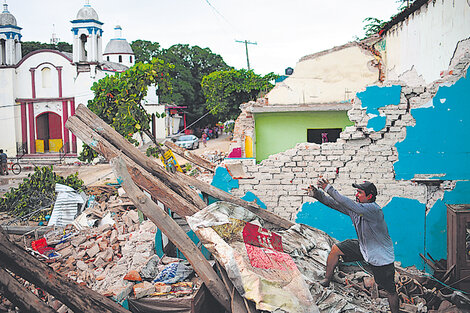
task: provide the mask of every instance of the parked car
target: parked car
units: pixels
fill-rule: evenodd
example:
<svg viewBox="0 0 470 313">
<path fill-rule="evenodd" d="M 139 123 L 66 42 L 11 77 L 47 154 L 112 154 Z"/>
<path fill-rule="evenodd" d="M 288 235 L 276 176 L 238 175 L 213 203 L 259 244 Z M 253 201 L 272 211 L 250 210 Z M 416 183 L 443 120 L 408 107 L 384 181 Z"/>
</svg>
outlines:
<svg viewBox="0 0 470 313">
<path fill-rule="evenodd" d="M 175 144 L 183 148 L 190 149 L 197 149 L 199 146 L 199 138 L 194 135 L 184 135 L 179 137 Z"/>
</svg>

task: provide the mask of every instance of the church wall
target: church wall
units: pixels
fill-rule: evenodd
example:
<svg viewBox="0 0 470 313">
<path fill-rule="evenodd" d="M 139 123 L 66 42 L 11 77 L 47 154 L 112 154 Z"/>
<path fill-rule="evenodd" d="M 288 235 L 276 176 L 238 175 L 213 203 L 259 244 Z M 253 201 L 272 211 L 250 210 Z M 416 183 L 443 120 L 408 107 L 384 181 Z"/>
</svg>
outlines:
<svg viewBox="0 0 470 313">
<path fill-rule="evenodd" d="M 16 106 L 14 94 L 15 88 L 14 84 L 15 68 L 5 68 L 0 71 L 0 94 L 0 135 L 0 149 L 4 150 L 8 157 L 12 157 L 16 155 L 16 142 L 19 135 L 21 134 L 20 129 L 16 129 L 16 125 L 20 124 L 21 120 L 19 112 L 20 108 Z"/>
</svg>

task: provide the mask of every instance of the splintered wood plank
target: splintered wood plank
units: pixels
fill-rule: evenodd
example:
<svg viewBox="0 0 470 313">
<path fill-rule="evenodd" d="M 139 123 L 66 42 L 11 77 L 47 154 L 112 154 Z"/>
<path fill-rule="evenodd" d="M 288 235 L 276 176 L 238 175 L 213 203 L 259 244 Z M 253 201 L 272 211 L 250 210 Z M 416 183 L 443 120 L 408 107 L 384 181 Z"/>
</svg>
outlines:
<svg viewBox="0 0 470 313">
<path fill-rule="evenodd" d="M 155 176 L 165 184 L 195 206 L 201 209 L 205 207 L 205 204 L 196 192 L 189 187 L 184 180 L 179 179 L 176 175 L 167 171 L 151 158 L 147 156 L 139 150 L 132 144 L 115 130 L 87 108 L 83 105 L 79 105 L 76 110 L 74 117 L 78 118 L 85 124 L 87 128 L 98 134 L 112 145 L 123 152 L 128 157 Z"/>
<path fill-rule="evenodd" d="M 194 243 L 174 220 L 155 203 L 144 194 L 137 186 L 132 179 L 129 173 L 126 165 L 121 157 L 111 159 L 111 164 L 118 180 L 136 207 L 156 225 L 183 254 L 190 263 L 196 272 L 204 282 L 206 286 L 217 300 L 221 304 L 228 310 L 230 309 L 229 295 L 222 282 L 201 252 Z"/>
<path fill-rule="evenodd" d="M 22 285 L 6 271 L 0 267 L 0 289 L 1 293 L 23 312 L 40 313 L 55 313 L 57 312 L 30 291 L 28 290 Z"/>
<path fill-rule="evenodd" d="M 18 246 L 10 241 L 4 233 L 0 230 L 0 266 L 8 269 L 12 272 L 51 294 L 75 313 L 124 313 L 128 311 L 113 301 L 98 293 L 84 286 L 78 284 L 70 279 L 55 272 L 48 266 L 40 261 Z"/>
<path fill-rule="evenodd" d="M 122 156 L 128 166 L 132 176 L 141 187 L 146 190 L 155 198 L 169 207 L 180 216 L 184 216 L 191 215 L 200 210 L 196 207 L 155 177 L 148 173 L 131 159 L 125 155 L 110 143 L 88 127 L 85 123 L 73 115 L 67 122 L 67 127 L 79 138 L 86 144 L 109 160 L 118 156 Z"/>
</svg>

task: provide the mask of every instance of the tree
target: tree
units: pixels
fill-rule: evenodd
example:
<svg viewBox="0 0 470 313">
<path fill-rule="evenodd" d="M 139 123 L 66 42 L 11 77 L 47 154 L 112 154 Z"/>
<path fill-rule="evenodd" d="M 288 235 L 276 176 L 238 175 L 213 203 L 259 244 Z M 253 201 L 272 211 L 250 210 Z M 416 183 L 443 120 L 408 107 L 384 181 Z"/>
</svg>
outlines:
<svg viewBox="0 0 470 313">
<path fill-rule="evenodd" d="M 56 50 L 64 52 L 68 52 L 72 53 L 72 45 L 68 43 L 64 42 L 60 42 L 56 44 L 58 45 L 52 44 L 42 43 L 34 41 L 27 41 L 21 43 L 22 56 L 25 56 L 31 52 L 42 49 L 49 49 Z"/>
<path fill-rule="evenodd" d="M 159 57 L 169 63 L 173 63 L 175 67 L 169 72 L 172 79 L 172 94 L 160 95 L 160 102 L 165 103 L 174 103 L 181 106 L 186 106 L 187 118 L 188 123 L 192 123 L 204 114 L 206 98 L 205 98 L 201 88 L 201 83 L 204 76 L 216 71 L 232 69 L 226 64 L 221 56 L 212 52 L 209 48 L 202 48 L 198 46 L 190 46 L 186 44 L 176 44 L 167 49 L 163 49 L 159 55 Z"/>
<path fill-rule="evenodd" d="M 212 114 L 217 116 L 221 120 L 234 119 L 240 114 L 239 105 L 246 102 L 254 100 L 271 90 L 274 86 L 271 82 L 279 76 L 272 73 L 263 76 L 256 74 L 251 70 L 240 69 L 240 70 L 231 69 L 226 71 L 217 71 L 205 76 L 202 81 L 202 89 L 206 98 L 206 108 L 210 110 Z"/>
<path fill-rule="evenodd" d="M 137 64 L 139 62 L 148 63 L 154 58 L 157 58 L 160 52 L 160 45 L 158 42 L 154 42 L 143 40 L 136 40 L 131 43 L 131 47 L 135 55 L 135 60 Z"/>
<path fill-rule="evenodd" d="M 150 118 L 141 104 L 147 94 L 148 86 L 154 84 L 158 84 L 158 89 L 162 94 L 171 91 L 171 83 L 169 73 L 173 66 L 159 59 L 154 59 L 149 63 L 138 63 L 126 71 L 111 76 L 107 76 L 94 83 L 91 89 L 95 95 L 94 99 L 88 102 L 88 108 L 96 114 L 118 132 L 132 143 L 137 144 L 136 140 L 131 137 L 136 133 L 147 132 L 150 128 Z M 80 156 L 80 160 L 85 161 L 91 161 L 97 155 L 87 146 L 85 146 Z"/>
<path fill-rule="evenodd" d="M 377 33 L 384 27 L 387 22 L 376 18 L 370 17 L 368 17 L 363 20 L 364 23 L 369 23 L 367 24 L 362 28 L 365 32 L 366 37 L 372 36 L 373 35 Z"/>
</svg>

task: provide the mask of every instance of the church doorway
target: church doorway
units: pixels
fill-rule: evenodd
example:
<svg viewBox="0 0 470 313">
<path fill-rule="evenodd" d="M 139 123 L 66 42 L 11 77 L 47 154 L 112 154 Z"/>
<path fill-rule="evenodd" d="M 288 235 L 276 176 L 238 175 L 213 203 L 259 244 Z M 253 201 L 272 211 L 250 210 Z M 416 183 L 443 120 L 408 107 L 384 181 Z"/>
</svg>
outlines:
<svg viewBox="0 0 470 313">
<path fill-rule="evenodd" d="M 46 112 L 41 114 L 36 117 L 37 133 L 36 148 L 36 152 L 40 153 L 51 152 L 57 152 L 61 149 L 63 144 L 62 139 L 62 135 L 61 118 L 58 114 L 51 112 Z"/>
</svg>

